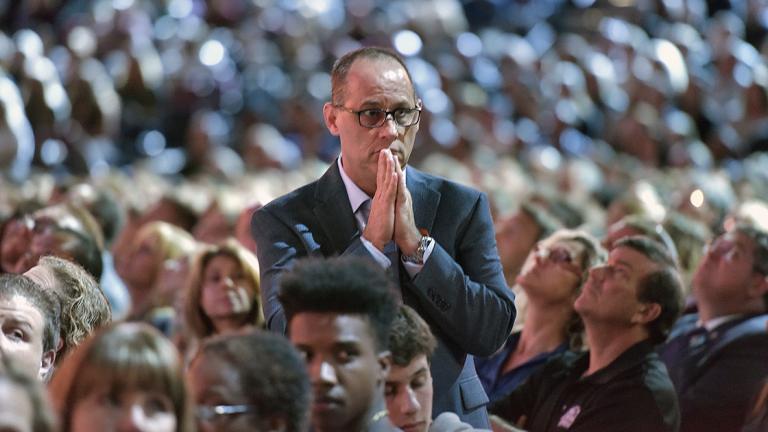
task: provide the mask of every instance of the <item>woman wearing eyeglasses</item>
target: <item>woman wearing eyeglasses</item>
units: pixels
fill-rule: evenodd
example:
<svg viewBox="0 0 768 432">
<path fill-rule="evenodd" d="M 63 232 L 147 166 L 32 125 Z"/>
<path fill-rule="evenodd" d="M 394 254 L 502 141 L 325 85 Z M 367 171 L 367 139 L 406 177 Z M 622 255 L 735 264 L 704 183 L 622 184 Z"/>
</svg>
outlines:
<svg viewBox="0 0 768 432">
<path fill-rule="evenodd" d="M 66 357 L 56 372 L 49 388 L 52 401 L 60 417 L 61 432 L 114 432 L 128 430 L 146 432 L 190 432 L 193 426 L 192 415 L 179 357 L 173 344 L 154 328 L 145 323 L 121 323 L 106 328 L 92 336 Z"/>
<path fill-rule="evenodd" d="M 573 309 L 573 303 L 590 268 L 605 261 L 606 253 L 594 237 L 585 232 L 568 230 L 560 230 L 538 243 L 528 257 L 515 282 L 527 298 L 525 321 L 521 331 L 512 333 L 502 349 L 490 358 L 475 358 L 478 375 L 492 403 L 500 399 L 519 385 L 534 371 L 554 355 L 569 349 L 582 349 L 582 327 L 580 319 Z"/>
</svg>

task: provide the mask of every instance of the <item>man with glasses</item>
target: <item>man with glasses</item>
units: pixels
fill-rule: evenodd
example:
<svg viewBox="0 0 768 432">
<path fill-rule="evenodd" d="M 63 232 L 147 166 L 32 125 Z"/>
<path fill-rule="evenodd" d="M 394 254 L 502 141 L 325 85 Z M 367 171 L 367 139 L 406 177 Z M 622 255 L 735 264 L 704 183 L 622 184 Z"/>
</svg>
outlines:
<svg viewBox="0 0 768 432">
<path fill-rule="evenodd" d="M 710 244 L 694 275 L 692 282 L 698 313 L 687 315 L 680 319 L 667 342 L 659 352 L 667 367 L 679 397 L 681 412 L 681 431 L 740 431 L 761 383 L 768 375 L 768 315 L 766 311 L 766 299 L 768 295 L 768 234 L 747 225 L 738 225 L 733 229 L 719 236 Z"/>
<path fill-rule="evenodd" d="M 394 52 L 380 48 L 364 48 L 348 53 L 338 60 L 332 69 L 332 100 L 324 105 L 323 116 L 329 131 L 340 139 L 341 155 L 320 179 L 273 201 L 255 213 L 251 222 L 260 264 L 264 311 L 269 329 L 285 332 L 285 316 L 276 295 L 281 273 L 290 268 L 295 259 L 305 256 L 356 255 L 375 262 L 387 269 L 403 302 L 414 308 L 431 326 L 439 342 L 431 365 L 435 386 L 434 415 L 451 410 L 475 426 L 487 426 L 486 404 L 487 398 L 475 373 L 472 355 L 489 356 L 501 346 L 511 330 L 515 316 L 512 294 L 506 285 L 497 251 L 487 197 L 478 191 L 423 173 L 407 165 L 419 127 L 422 106 L 404 63 Z"/>
<path fill-rule="evenodd" d="M 580 294 L 574 302 L 574 308 L 583 320 L 589 352 L 568 351 L 552 358 L 505 398 L 493 405 L 490 411 L 519 428 L 536 432 L 557 431 L 586 432 L 601 431 L 646 432 L 677 432 L 679 423 L 679 412 L 674 389 L 665 367 L 654 350 L 655 345 L 663 341 L 682 310 L 682 288 L 675 262 L 662 245 L 645 237 L 635 236 L 618 241 L 604 266 L 592 267 Z"/>
</svg>

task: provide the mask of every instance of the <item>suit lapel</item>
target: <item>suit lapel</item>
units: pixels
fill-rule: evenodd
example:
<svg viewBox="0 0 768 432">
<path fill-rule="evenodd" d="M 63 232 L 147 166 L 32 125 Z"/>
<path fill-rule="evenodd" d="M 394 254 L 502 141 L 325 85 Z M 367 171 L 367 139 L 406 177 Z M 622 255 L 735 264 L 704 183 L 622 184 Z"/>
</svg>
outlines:
<svg viewBox="0 0 768 432">
<path fill-rule="evenodd" d="M 421 230 L 425 230 L 431 234 L 437 210 L 440 201 L 441 195 L 437 190 L 430 185 L 429 180 L 419 171 L 408 166 L 406 180 L 408 189 L 412 195 L 414 215 L 416 226 Z"/>
<path fill-rule="evenodd" d="M 321 247 L 325 256 L 339 255 L 360 235 L 338 167 L 335 161 L 318 181 L 315 196 L 315 204 L 313 208 L 313 212 L 321 227 L 328 242 L 323 242 Z"/>
</svg>

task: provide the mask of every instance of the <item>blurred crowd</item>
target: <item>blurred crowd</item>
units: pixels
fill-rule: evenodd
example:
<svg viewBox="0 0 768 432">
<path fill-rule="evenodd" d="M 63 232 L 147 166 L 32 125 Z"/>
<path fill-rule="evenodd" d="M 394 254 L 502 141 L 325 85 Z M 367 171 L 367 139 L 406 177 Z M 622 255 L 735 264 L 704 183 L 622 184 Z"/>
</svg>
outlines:
<svg viewBox="0 0 768 432">
<path fill-rule="evenodd" d="M 526 293 L 517 282 L 538 242 L 561 229 L 579 229 L 607 248 L 629 234 L 646 234 L 666 246 L 678 263 L 687 291 L 710 241 L 742 224 L 768 233 L 768 1 L 448 0 L 162 0 L 0 1 L 0 274 L 26 274 L 38 284 L 60 284 L 62 342 L 51 336 L 43 348 L 60 352 L 38 373 L 47 379 L 57 358 L 71 358 L 60 376 L 59 398 L 71 397 L 68 376 L 99 359 L 65 355 L 110 320 L 148 322 L 163 334 L 145 327 L 111 326 L 86 348 L 106 357 L 111 342 L 139 340 L 188 364 L 206 337 L 263 325 L 256 249 L 250 226 L 252 212 L 276 197 L 319 177 L 339 153 L 339 140 L 328 133 L 322 119 L 322 104 L 330 99 L 330 71 L 335 58 L 365 44 L 391 47 L 405 59 L 424 109 L 411 165 L 479 189 L 489 195 L 499 253 L 508 285 L 517 291 L 518 331 L 526 321 Z M 172 392 L 179 372 L 176 363 L 166 367 Z M 6 370 L 0 386 L 25 384 Z M 688 311 L 696 310 L 696 296 L 686 291 Z"/>
</svg>

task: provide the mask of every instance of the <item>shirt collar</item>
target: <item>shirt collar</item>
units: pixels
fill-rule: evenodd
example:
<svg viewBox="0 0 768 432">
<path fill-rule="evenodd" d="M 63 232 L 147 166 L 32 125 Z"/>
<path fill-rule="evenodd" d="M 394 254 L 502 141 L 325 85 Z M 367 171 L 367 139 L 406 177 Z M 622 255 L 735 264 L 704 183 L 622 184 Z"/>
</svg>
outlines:
<svg viewBox="0 0 768 432">
<path fill-rule="evenodd" d="M 355 213 L 363 203 L 371 198 L 360 188 L 353 181 L 347 174 L 343 168 L 341 155 L 338 157 L 337 162 L 342 180 L 344 184 L 351 207 Z"/>
<path fill-rule="evenodd" d="M 707 331 L 711 331 L 724 324 L 744 316 L 744 314 L 731 314 L 713 318 L 706 321 L 697 321 L 697 327 L 704 326 Z"/>
<path fill-rule="evenodd" d="M 358 186 L 354 182 L 346 173 L 342 163 L 342 157 L 341 155 L 337 158 L 337 162 L 342 180 L 344 184 L 348 197 L 353 212 L 357 212 L 360 206 L 366 201 L 372 198 Z M 404 177 L 408 171 L 403 170 Z"/>
<path fill-rule="evenodd" d="M 631 346 L 607 366 L 586 377 L 582 378 L 584 382 L 595 382 L 599 384 L 606 384 L 618 376 L 623 372 L 630 369 L 643 362 L 648 355 L 656 356 L 653 345 L 649 340 L 645 339 Z M 588 357 L 583 365 L 584 369 L 580 373 L 584 372 L 588 366 Z"/>
</svg>

